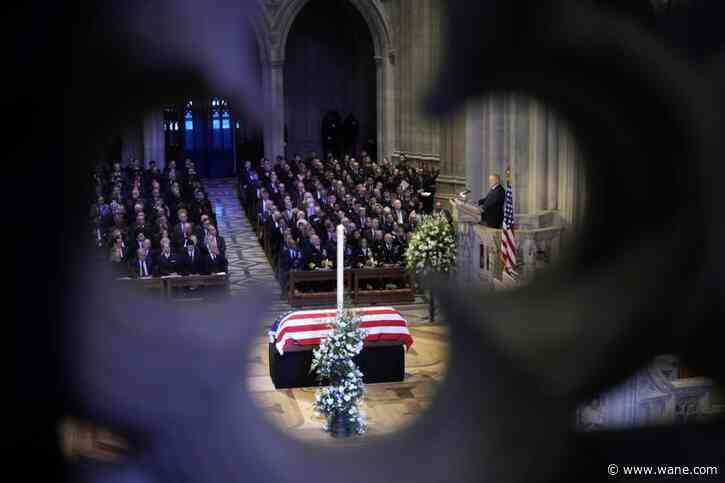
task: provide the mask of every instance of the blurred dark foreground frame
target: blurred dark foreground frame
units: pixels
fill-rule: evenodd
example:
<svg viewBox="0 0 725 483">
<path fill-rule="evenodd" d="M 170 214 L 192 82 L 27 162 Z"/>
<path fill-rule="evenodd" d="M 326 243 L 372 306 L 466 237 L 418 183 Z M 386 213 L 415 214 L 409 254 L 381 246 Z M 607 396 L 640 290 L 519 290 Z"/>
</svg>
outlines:
<svg viewBox="0 0 725 483">
<path fill-rule="evenodd" d="M 76 322 L 75 331 L 51 323 L 47 334 L 25 328 L 20 347 L 32 347 L 35 340 L 62 340 L 62 353 L 46 346 L 50 358 L 22 359 L 28 409 L 39 408 L 48 389 L 65 402 L 53 414 L 74 413 L 125 429 L 134 437 L 136 451 L 124 467 L 93 465 L 80 468 L 85 481 L 308 481 L 311 474 L 318 481 L 607 481 L 606 464 L 722 464 L 725 433 L 721 424 L 582 434 L 570 431 L 575 406 L 625 378 L 660 352 L 678 353 L 705 375 L 723 381 L 723 366 L 717 329 L 723 318 L 723 196 L 721 68 L 716 64 L 695 66 L 631 18 L 597 6 L 603 2 L 452 1 L 449 58 L 430 108 L 434 114 L 446 114 L 467 99 L 504 91 L 528 94 L 550 105 L 571 127 L 587 159 L 591 205 L 576 254 L 549 277 L 507 297 L 485 298 L 468 288 L 441 288 L 448 320 L 452 320 L 450 372 L 431 408 L 412 428 L 349 453 L 339 449 L 306 446 L 271 428 L 245 391 L 232 391 L 233 377 L 207 380 L 188 364 L 144 368 L 149 377 L 179 375 L 155 380 L 176 398 L 165 399 L 151 385 L 127 407 L 133 365 L 108 360 L 117 379 L 76 379 L 79 365 L 97 362 L 79 356 L 77 336 L 93 323 L 113 330 L 115 349 L 127 352 L 139 336 L 112 316 L 115 300 L 101 308 L 88 284 L 71 293 L 89 304 L 85 312 L 59 288 L 78 286 L 72 258 L 28 261 L 29 265 L 62 274 L 48 279 L 49 306 L 33 308 L 36 292 L 25 309 L 45 322 L 51 317 Z M 38 180 L 38 172 L 23 172 L 52 198 L 65 199 L 67 215 L 40 227 L 26 221 L 31 245 L 39 254 L 48 249 L 47 233 L 61 233 L 66 254 L 80 244 L 85 199 L 81 190 L 92 162 L 90 142 L 111 124 L 87 123 L 98 110 L 83 100 L 104 98 L 109 112 L 135 111 L 170 94 L 168 78 L 188 79 L 175 95 L 207 88 L 202 74 L 189 67 L 163 62 L 140 65 L 124 53 L 133 40 L 90 28 L 94 16 L 103 16 L 103 6 L 87 1 L 74 15 L 73 47 L 69 82 L 65 84 L 65 137 L 35 155 L 53 159 L 64 144 L 65 164 L 47 168 L 57 175 Z M 197 342 L 198 357 L 241 363 L 254 334 L 243 330 L 225 350 L 241 352 L 225 360 L 210 341 Z M 146 336 L 157 336 L 160 361 L 179 354 L 161 343 L 180 314 L 166 313 L 171 323 Z M 32 425 L 21 439 L 36 447 L 54 436 Z M 21 171 L 34 142 L 23 142 L 10 156 Z M 49 380 L 47 369 L 61 364 L 72 385 Z M 45 198 L 27 201 L 39 213 L 46 207 Z M 31 34 L 46 25 L 28 20 Z M 210 373 L 225 366 L 201 364 Z M 48 445 L 37 456 L 54 455 Z M 224 328 L 223 312 L 217 325 Z"/>
</svg>

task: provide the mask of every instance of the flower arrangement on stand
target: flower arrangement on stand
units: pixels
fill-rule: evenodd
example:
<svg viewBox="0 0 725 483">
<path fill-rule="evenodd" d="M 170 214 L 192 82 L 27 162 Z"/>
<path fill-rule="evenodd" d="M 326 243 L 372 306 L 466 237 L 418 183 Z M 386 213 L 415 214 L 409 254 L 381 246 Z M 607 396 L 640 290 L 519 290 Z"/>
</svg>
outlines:
<svg viewBox="0 0 725 483">
<path fill-rule="evenodd" d="M 336 437 L 364 433 L 367 427 L 366 416 L 358 407 L 358 401 L 366 392 L 363 380 L 363 374 L 352 359 L 362 351 L 365 331 L 360 329 L 360 318 L 351 311 L 344 311 L 336 316 L 333 329 L 327 337 L 314 352 L 311 371 L 317 371 L 317 378 L 320 382 L 329 380 L 329 386 L 318 388 L 313 406 L 316 413 L 327 418 L 323 429 Z"/>
<path fill-rule="evenodd" d="M 414 273 L 420 278 L 425 278 L 428 274 L 438 273 L 449 274 L 456 269 L 456 252 L 457 246 L 456 239 L 457 235 L 454 227 L 441 212 L 433 215 L 425 216 L 415 229 L 411 240 L 404 256 L 407 270 Z M 430 320 L 434 320 L 435 310 L 433 293 L 431 291 L 430 302 Z"/>
</svg>

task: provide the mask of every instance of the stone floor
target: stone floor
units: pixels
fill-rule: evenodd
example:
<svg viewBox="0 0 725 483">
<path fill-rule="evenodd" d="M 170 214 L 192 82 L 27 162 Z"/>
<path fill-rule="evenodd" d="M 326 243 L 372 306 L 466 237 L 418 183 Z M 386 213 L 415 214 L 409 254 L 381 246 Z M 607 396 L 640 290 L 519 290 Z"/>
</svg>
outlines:
<svg viewBox="0 0 725 483">
<path fill-rule="evenodd" d="M 405 358 L 405 378 L 404 382 L 371 384 L 366 385 L 368 393 L 360 407 L 368 414 L 369 430 L 366 437 L 387 434 L 398 430 L 409 424 L 429 406 L 441 381 L 445 376 L 447 360 L 447 327 L 443 325 L 419 324 L 410 328 L 414 341 Z M 285 430 L 292 436 L 301 440 L 325 442 L 330 436 L 321 431 L 322 419 L 314 415 L 312 408 L 316 388 L 302 388 L 275 390 L 269 375 L 267 347 L 267 340 L 261 336 L 251 355 L 247 387 L 269 421 Z"/>
<path fill-rule="evenodd" d="M 228 271 L 232 296 L 244 290 L 263 287 L 273 293 L 275 301 L 279 300 L 280 292 L 280 286 L 253 229 L 246 216 L 237 197 L 236 182 L 232 177 L 223 179 L 210 179 L 204 181 L 211 202 L 217 217 L 219 233 L 225 239 L 229 266 Z M 281 301 L 270 309 L 277 314 L 291 309 L 285 301 Z"/>
<path fill-rule="evenodd" d="M 266 331 L 278 315 L 291 309 L 287 303 L 279 300 L 280 288 L 273 271 L 237 198 L 234 179 L 216 179 L 204 181 L 216 214 L 219 231 L 226 241 L 229 266 L 230 288 L 232 295 L 254 288 L 263 287 L 273 292 L 276 300 L 260 326 L 260 336 L 251 355 L 246 387 L 259 403 L 260 409 L 272 423 L 288 431 L 292 436 L 305 440 L 324 442 L 332 438 L 321 431 L 322 420 L 314 415 L 312 410 L 315 388 L 275 390 L 269 375 Z M 409 323 L 414 343 L 406 355 L 406 373 L 404 382 L 367 385 L 368 393 L 361 408 L 368 413 L 369 431 L 366 438 L 391 433 L 409 424 L 428 407 L 441 380 L 445 377 L 448 342 L 448 328 L 440 322 L 430 324 L 427 304 L 419 303 L 397 307 Z"/>
</svg>

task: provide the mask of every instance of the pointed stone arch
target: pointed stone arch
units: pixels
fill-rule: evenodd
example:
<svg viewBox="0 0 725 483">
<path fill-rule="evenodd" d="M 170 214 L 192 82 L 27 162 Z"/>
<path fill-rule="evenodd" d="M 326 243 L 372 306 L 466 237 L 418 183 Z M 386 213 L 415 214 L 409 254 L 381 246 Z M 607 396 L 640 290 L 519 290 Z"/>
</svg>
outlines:
<svg viewBox="0 0 725 483">
<path fill-rule="evenodd" d="M 261 49 L 267 49 L 263 58 L 263 85 L 265 93 L 265 107 L 268 113 L 265 129 L 265 156 L 271 159 L 284 152 L 284 67 L 287 39 L 292 26 L 299 13 L 310 0 L 257 0 L 258 7 L 262 10 L 253 23 L 257 31 Z M 394 72 L 395 52 L 391 25 L 385 9 L 379 0 L 347 0 L 356 7 L 367 24 L 371 35 L 375 55 L 376 73 L 377 155 L 379 159 L 392 153 L 395 143 L 395 99 Z"/>
</svg>

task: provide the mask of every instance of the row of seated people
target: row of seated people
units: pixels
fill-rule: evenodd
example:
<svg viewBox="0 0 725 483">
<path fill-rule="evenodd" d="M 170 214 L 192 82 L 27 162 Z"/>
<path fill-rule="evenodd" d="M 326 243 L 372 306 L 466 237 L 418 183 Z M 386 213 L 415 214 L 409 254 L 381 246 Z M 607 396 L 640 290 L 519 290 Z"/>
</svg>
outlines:
<svg viewBox="0 0 725 483">
<path fill-rule="evenodd" d="M 298 155 L 291 162 L 280 157 L 274 162 L 263 159 L 255 166 L 246 161 L 239 180 L 240 196 L 251 220 L 256 224 L 270 259 L 275 266 L 284 293 L 287 289 L 288 273 L 293 270 L 316 270 L 335 267 L 336 225 L 343 224 L 346 233 L 345 265 L 352 268 L 361 268 L 402 265 L 404 261 L 404 253 L 422 214 L 433 212 L 433 197 L 437 172 L 410 166 L 404 161 L 397 166 L 386 159 L 377 164 L 363 151 L 359 162 L 347 154 L 341 161 L 330 155 L 324 163 L 313 153 L 304 160 Z M 292 184 L 294 191 L 288 192 L 286 186 Z"/>
<path fill-rule="evenodd" d="M 99 165 L 93 175 L 96 191 L 96 199 L 90 210 L 93 244 L 99 259 L 110 263 L 115 276 L 151 277 L 157 276 L 223 273 L 228 271 L 224 240 L 218 233 L 215 226 L 215 216 L 203 186 L 196 173 L 193 161 L 186 159 L 183 168 L 177 169 L 175 161 L 170 161 L 162 174 L 151 160 L 147 170 L 135 159 L 124 170 L 117 161 L 112 167 Z"/>
</svg>

